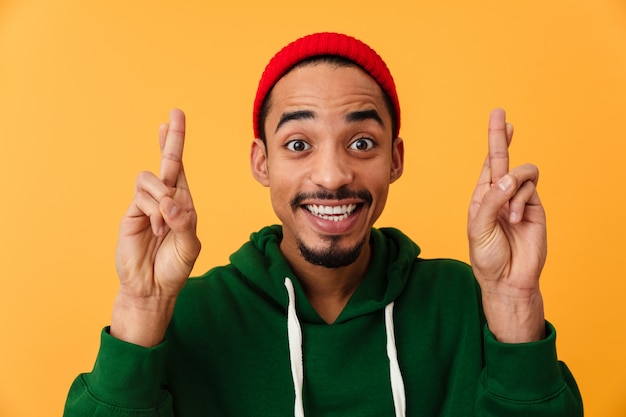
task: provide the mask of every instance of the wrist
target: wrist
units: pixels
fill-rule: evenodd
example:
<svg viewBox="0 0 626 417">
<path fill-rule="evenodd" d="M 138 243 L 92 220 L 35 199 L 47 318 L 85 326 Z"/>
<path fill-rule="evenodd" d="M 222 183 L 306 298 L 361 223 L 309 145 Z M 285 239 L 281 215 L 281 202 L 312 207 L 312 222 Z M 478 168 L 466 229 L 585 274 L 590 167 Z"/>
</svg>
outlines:
<svg viewBox="0 0 626 417">
<path fill-rule="evenodd" d="M 145 347 L 153 347 L 161 343 L 164 339 L 167 328 L 173 314 L 176 298 L 174 297 L 134 297 L 119 293 L 116 298 L 114 305 L 110 328 L 110 335 L 123 341 Z"/>
<path fill-rule="evenodd" d="M 534 342 L 545 338 L 545 319 L 542 294 L 538 291 L 532 294 L 521 296 L 513 296 L 494 293 L 482 293 L 483 308 L 489 329 L 498 341 L 504 343 L 519 343 Z"/>
</svg>

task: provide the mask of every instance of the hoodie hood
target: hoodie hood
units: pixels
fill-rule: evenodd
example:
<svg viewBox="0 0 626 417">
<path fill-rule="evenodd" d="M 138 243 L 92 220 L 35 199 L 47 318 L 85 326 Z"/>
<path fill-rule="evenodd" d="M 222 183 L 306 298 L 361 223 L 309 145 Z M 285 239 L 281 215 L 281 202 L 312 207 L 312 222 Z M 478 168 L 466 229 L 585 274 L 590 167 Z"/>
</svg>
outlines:
<svg viewBox="0 0 626 417">
<path fill-rule="evenodd" d="M 387 355 L 389 362 L 389 376 L 395 416 L 406 417 L 406 399 L 404 383 L 399 364 L 395 340 L 394 319 L 394 301 L 403 290 L 411 271 L 411 267 L 420 249 L 407 237 L 396 229 L 372 229 L 369 243 L 372 249 L 372 258 L 364 278 L 333 325 L 339 325 L 357 317 L 380 311 L 384 316 Z M 282 237 L 282 229 L 279 225 L 265 228 L 251 236 L 251 240 L 237 252 L 231 256 L 231 263 L 244 277 L 248 282 L 282 307 L 286 313 L 286 320 L 290 363 L 295 396 L 294 407 L 294 417 L 305 417 L 303 394 L 304 379 L 302 323 L 325 324 L 309 303 L 297 279 L 289 267 L 279 248 Z"/>
<path fill-rule="evenodd" d="M 392 228 L 372 228 L 369 242 L 372 248 L 372 258 L 367 272 L 360 286 L 355 292 L 335 323 L 336 324 L 383 309 L 400 295 L 410 274 L 413 262 L 420 252 L 419 247 L 399 230 Z M 289 304 L 289 297 L 285 285 L 285 278 L 289 278 L 293 283 L 297 305 L 297 314 L 301 322 L 317 324 L 324 323 L 309 303 L 299 282 L 280 250 L 279 246 L 282 239 L 282 227 L 278 225 L 266 227 L 251 235 L 251 239 L 229 258 L 232 264 L 245 278 L 248 282 L 266 296 L 280 305 L 286 311 Z"/>
</svg>

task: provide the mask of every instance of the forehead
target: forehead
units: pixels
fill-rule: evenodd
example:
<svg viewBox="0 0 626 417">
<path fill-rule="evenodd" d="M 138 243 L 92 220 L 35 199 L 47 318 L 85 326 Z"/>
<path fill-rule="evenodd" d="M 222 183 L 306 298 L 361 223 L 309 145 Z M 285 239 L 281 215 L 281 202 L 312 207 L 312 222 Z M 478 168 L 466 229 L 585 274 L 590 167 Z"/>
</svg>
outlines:
<svg viewBox="0 0 626 417">
<path fill-rule="evenodd" d="M 329 106 L 369 105 L 383 112 L 385 103 L 383 92 L 379 85 L 372 77 L 359 67 L 355 65 L 340 65 L 324 62 L 314 62 L 304 65 L 295 67 L 278 81 L 272 90 L 270 102 L 270 110 L 281 111 L 285 107 L 307 105 L 323 108 Z"/>
</svg>

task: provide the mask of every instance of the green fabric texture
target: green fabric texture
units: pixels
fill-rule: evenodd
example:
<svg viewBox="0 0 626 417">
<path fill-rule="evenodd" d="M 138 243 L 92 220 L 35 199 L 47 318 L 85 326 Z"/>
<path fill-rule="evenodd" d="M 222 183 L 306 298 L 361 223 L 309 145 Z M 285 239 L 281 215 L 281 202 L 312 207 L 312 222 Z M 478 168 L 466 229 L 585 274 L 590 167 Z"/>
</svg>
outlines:
<svg viewBox="0 0 626 417">
<path fill-rule="evenodd" d="M 371 240 L 373 258 L 367 275 L 334 324 L 326 324 L 313 309 L 279 249 L 282 231 L 279 225 L 261 229 L 231 257 L 230 265 L 214 268 L 201 277 L 190 279 L 181 293 L 164 343 L 149 350 L 116 340 L 103 330 L 100 351 L 92 373 L 80 375 L 69 390 L 65 416 L 294 416 L 295 391 L 292 378 L 286 314 L 289 301 L 284 282 L 287 276 L 293 281 L 296 295 L 296 309 L 302 330 L 304 378 L 303 398 L 306 417 L 359 416 L 395 416 L 386 348 L 385 306 L 393 301 L 396 344 L 407 400 L 407 416 L 582 416 L 582 404 L 576 383 L 564 364 L 557 360 L 554 328 L 547 322 L 547 338 L 539 342 L 516 345 L 499 344 L 487 329 L 480 302 L 480 292 L 468 264 L 446 259 L 428 260 L 418 258 L 420 248 L 397 229 L 372 229 Z"/>
</svg>

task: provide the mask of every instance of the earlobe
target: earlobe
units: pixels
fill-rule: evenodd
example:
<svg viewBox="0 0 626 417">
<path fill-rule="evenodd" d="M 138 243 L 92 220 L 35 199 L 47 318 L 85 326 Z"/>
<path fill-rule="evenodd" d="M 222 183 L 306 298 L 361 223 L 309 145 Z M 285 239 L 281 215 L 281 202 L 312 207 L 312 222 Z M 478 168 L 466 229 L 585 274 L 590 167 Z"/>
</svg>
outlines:
<svg viewBox="0 0 626 417">
<path fill-rule="evenodd" d="M 269 173 L 267 163 L 267 151 L 264 143 L 261 139 L 255 138 L 251 144 L 250 159 L 250 165 L 252 174 L 257 181 L 265 187 L 269 186 Z"/>
<path fill-rule="evenodd" d="M 394 140 L 392 147 L 392 157 L 390 175 L 390 183 L 394 182 L 401 177 L 403 172 L 404 158 L 404 144 L 402 138 L 399 137 Z"/>
</svg>

